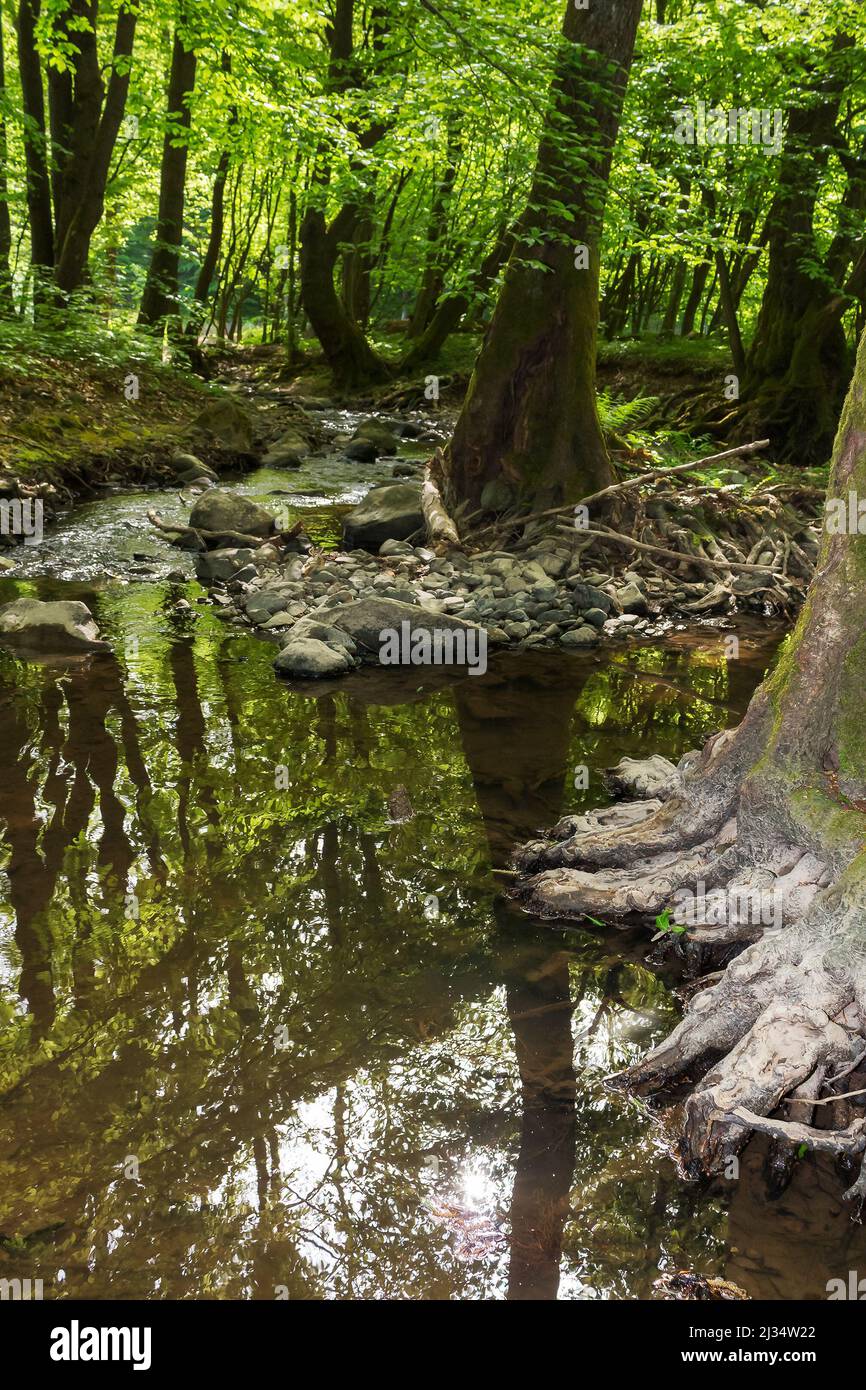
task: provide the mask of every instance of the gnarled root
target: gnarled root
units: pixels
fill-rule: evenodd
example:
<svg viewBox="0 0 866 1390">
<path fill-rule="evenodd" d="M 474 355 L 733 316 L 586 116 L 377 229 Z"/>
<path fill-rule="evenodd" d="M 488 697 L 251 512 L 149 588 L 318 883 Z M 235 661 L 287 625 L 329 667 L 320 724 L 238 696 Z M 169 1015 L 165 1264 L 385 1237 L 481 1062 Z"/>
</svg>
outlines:
<svg viewBox="0 0 866 1390">
<path fill-rule="evenodd" d="M 786 804 L 774 820 L 773 802 L 748 775 L 735 787 L 741 756 L 736 737 L 717 739 L 682 771 L 669 799 L 624 804 L 561 821 L 549 838 L 526 845 L 518 855 L 515 894 L 536 914 L 555 917 L 653 915 L 672 907 L 687 949 L 718 947 L 741 950 L 713 985 L 692 992 L 682 1021 L 659 1047 L 608 1084 L 645 1095 L 688 1082 L 693 1088 L 685 1100 L 679 1151 L 684 1170 L 692 1176 L 720 1173 L 754 1130 L 771 1134 L 779 1151 L 778 1173 L 783 1174 L 785 1152 L 804 1144 L 865 1162 L 862 1173 L 846 1195 L 860 1206 L 866 1197 L 866 1119 L 848 1119 L 853 1112 L 834 1102 L 836 1129 L 820 1129 L 810 1123 L 819 1107 L 841 1092 L 838 1080 L 863 1058 L 866 1022 L 866 851 L 840 868 L 838 855 L 815 853 L 815 837 L 804 832 L 801 845 L 789 843 L 794 823 Z"/>
</svg>

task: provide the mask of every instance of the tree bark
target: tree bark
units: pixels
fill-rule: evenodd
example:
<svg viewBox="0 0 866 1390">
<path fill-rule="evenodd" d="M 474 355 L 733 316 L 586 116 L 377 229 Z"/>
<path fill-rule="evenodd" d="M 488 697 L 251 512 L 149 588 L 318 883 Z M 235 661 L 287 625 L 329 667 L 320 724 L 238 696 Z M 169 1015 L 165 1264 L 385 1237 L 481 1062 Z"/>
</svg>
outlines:
<svg viewBox="0 0 866 1390">
<path fill-rule="evenodd" d="M 0 314 L 7 315 L 14 312 L 14 301 L 12 292 L 11 257 L 12 241 L 7 167 L 8 153 L 7 129 L 5 120 L 0 111 Z M 5 81 L 5 64 L 3 22 L 2 12 L 0 15 L 0 104 L 6 101 Z"/>
<path fill-rule="evenodd" d="M 446 459 L 448 503 L 478 505 L 486 484 L 500 479 L 520 498 L 551 504 L 577 496 L 611 481 L 610 465 L 598 420 L 595 395 L 595 360 L 598 314 L 599 246 L 609 170 L 641 7 L 641 0 L 613 0 L 581 11 L 569 3 L 563 20 L 562 41 L 531 191 L 494 313 Z M 557 205 L 546 217 L 536 210 L 552 201 Z M 540 217 L 548 224 L 543 234 L 536 231 Z"/>
<path fill-rule="evenodd" d="M 335 287 L 334 274 L 341 247 L 351 242 L 358 229 L 359 209 L 355 204 L 346 204 L 328 225 L 325 208 L 330 175 L 322 148 L 314 173 L 308 204 L 300 227 L 300 269 L 303 306 L 339 388 L 350 388 L 369 382 L 388 380 L 388 367 L 372 349 L 362 329 L 347 310 Z M 360 79 L 354 60 L 354 0 L 336 0 L 333 22 L 328 28 L 329 58 L 327 85 L 330 91 L 345 92 L 358 85 Z M 365 154 L 376 145 L 384 133 L 384 126 L 372 125 L 359 135 L 359 143 Z"/>
<path fill-rule="evenodd" d="M 186 38 L 177 31 L 174 38 L 168 93 L 168 111 L 161 166 L 159 208 L 153 253 L 143 293 L 138 319 L 139 326 L 151 328 L 179 314 L 179 262 L 182 237 L 189 130 L 191 122 L 190 98 L 194 89 L 196 66 L 196 52 L 186 46 Z"/>
<path fill-rule="evenodd" d="M 27 185 L 26 193 L 30 231 L 31 259 L 35 303 L 45 296 L 45 283 L 54 267 L 54 238 L 45 115 L 45 103 L 41 66 L 35 40 L 35 28 L 40 12 L 40 0 L 20 0 L 17 19 L 18 59 L 24 112 L 29 119 L 24 135 L 24 143 Z"/>
<path fill-rule="evenodd" d="M 94 28 L 75 32 L 77 51 L 73 64 L 74 82 L 68 113 L 69 126 L 62 125 L 58 111 L 59 136 L 69 152 L 58 159 L 59 169 L 55 201 L 57 264 L 55 277 L 58 288 L 66 294 L 79 287 L 85 278 L 92 237 L 103 215 L 110 163 L 125 112 L 130 76 L 130 63 L 139 11 L 123 4 L 117 16 L 110 77 L 106 88 L 102 78 L 96 44 L 96 0 L 78 7 Z"/>
<path fill-rule="evenodd" d="M 736 730 L 718 735 L 672 779 L 668 799 L 591 814 L 559 827 L 561 839 L 531 843 L 520 854 L 522 893 L 535 908 L 554 915 L 659 913 L 684 895 L 692 905 L 685 948 L 706 954 L 745 946 L 716 985 L 696 993 L 683 1021 L 667 1041 L 618 1080 L 622 1086 L 661 1090 L 682 1076 L 707 1073 L 686 1103 L 680 1153 L 691 1172 L 717 1172 L 754 1129 L 768 1128 L 790 1142 L 820 1142 L 805 1125 L 763 1120 L 822 1064 L 836 1072 L 862 1050 L 866 1027 L 866 754 L 861 696 L 866 673 L 866 588 L 856 502 L 866 498 L 866 333 L 863 337 L 834 446 L 825 527 L 817 569 L 794 634 Z M 866 1133 L 820 1140 L 862 1160 Z M 866 1183 L 860 1182 L 845 1195 L 862 1201 Z M 846 508 L 844 525 L 838 525 L 836 500 Z"/>
</svg>

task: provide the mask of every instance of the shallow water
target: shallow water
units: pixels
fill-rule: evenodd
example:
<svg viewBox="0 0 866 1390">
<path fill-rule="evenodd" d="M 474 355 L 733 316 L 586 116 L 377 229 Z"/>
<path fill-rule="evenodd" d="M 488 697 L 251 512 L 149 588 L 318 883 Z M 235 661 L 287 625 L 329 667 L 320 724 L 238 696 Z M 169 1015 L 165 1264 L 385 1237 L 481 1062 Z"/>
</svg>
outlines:
<svg viewBox="0 0 866 1390">
<path fill-rule="evenodd" d="M 750 1146 L 739 1179 L 699 1190 L 678 1179 L 657 1124 L 638 1103 L 607 1093 L 601 1081 L 662 1037 L 678 1016 L 673 974 L 645 964 L 651 931 L 559 928 L 523 916 L 501 894 L 512 846 L 566 811 L 606 800 L 598 771 L 628 753 L 679 755 L 740 715 L 774 650 L 777 633 L 744 629 L 739 662 L 725 663 L 719 631 L 588 654 L 497 654 L 486 676 L 456 680 L 440 672 L 361 672 L 338 687 L 289 690 L 271 675 L 271 646 L 222 620 L 194 583 L 92 581 L 109 527 L 141 516 L 141 495 L 80 509 L 58 547 L 76 580 L 0 581 L 0 599 L 22 592 L 85 598 L 114 653 L 55 664 L 25 664 L 0 651 L 2 878 L 0 882 L 0 1277 L 43 1278 L 46 1297 L 647 1298 L 659 1273 L 681 1268 L 731 1278 L 756 1298 L 824 1297 L 826 1280 L 864 1266 L 864 1235 L 841 1211 L 841 1181 L 807 1157 L 782 1201 L 766 1202 L 759 1145 Z M 589 790 L 574 789 L 574 769 L 589 766 Z"/>
</svg>

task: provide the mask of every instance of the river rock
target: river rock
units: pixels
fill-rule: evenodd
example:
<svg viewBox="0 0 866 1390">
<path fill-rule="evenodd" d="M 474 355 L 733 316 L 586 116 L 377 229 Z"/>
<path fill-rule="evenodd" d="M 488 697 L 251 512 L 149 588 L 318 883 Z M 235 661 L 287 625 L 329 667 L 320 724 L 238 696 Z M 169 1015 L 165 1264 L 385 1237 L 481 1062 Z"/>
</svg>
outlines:
<svg viewBox="0 0 866 1390">
<path fill-rule="evenodd" d="M 239 453 L 248 454 L 252 452 L 253 440 L 253 424 L 251 415 L 240 403 L 230 397 L 210 401 L 201 411 L 194 421 L 194 428 L 215 436 L 225 447 Z"/>
<path fill-rule="evenodd" d="M 216 533 L 218 540 L 209 542 L 216 549 L 225 547 L 219 547 L 219 537 L 238 532 L 245 536 L 266 537 L 272 535 L 276 528 L 275 518 L 261 506 L 245 497 L 219 489 L 212 489 L 197 500 L 192 509 L 189 520 L 190 526 L 200 530 Z"/>
<path fill-rule="evenodd" d="M 402 621 L 408 621 L 413 631 L 424 631 L 432 634 L 437 630 L 445 630 L 481 633 L 479 627 L 450 614 L 430 612 L 418 606 L 391 599 L 370 596 L 344 605 L 328 613 L 329 624 L 350 636 L 364 659 L 378 661 L 383 630 L 390 629 L 400 632 Z"/>
<path fill-rule="evenodd" d="M 285 588 L 280 591 L 261 589 L 249 595 L 243 603 L 244 610 L 251 621 L 260 624 L 264 623 L 272 616 L 286 607 L 288 600 L 287 592 Z"/>
<path fill-rule="evenodd" d="M 253 560 L 254 550 L 247 548 L 224 548 L 197 554 L 195 558 L 195 569 L 196 577 L 202 584 L 209 584 L 215 581 L 226 581 L 232 578 Z"/>
<path fill-rule="evenodd" d="M 415 551 L 406 541 L 390 539 L 382 543 L 379 549 L 379 554 L 384 557 L 392 557 L 404 555 L 415 556 Z"/>
<path fill-rule="evenodd" d="M 639 615 L 648 613 L 648 604 L 645 596 L 634 582 L 630 582 L 615 590 L 615 596 L 617 604 L 624 614 Z"/>
<path fill-rule="evenodd" d="M 377 457 L 377 449 L 374 441 L 363 438 L 351 439 L 345 446 L 344 451 L 346 457 L 354 461 L 368 463 L 374 462 Z"/>
<path fill-rule="evenodd" d="M 371 489 L 363 500 L 343 518 L 346 549 L 358 547 L 377 552 L 384 541 L 391 539 L 403 540 L 425 526 L 421 506 L 421 483 L 393 482 Z"/>
<path fill-rule="evenodd" d="M 284 646 L 298 640 L 310 638 L 324 642 L 328 646 L 344 651 L 353 659 L 357 656 L 357 646 L 350 636 L 338 628 L 312 618 L 302 618 L 294 624 L 284 642 Z"/>
<path fill-rule="evenodd" d="M 274 668 L 279 674 L 312 679 L 341 675 L 348 671 L 353 663 L 347 651 L 337 649 L 314 637 L 290 639 L 273 662 Z"/>
<path fill-rule="evenodd" d="M 577 628 L 563 633 L 561 639 L 561 646 L 568 648 L 585 648 L 597 645 L 600 639 L 598 631 L 592 626 L 585 624 Z"/>
<path fill-rule="evenodd" d="M 0 636 L 30 648 L 46 652 L 93 651 L 108 650 L 108 643 L 100 639 L 97 625 L 86 605 L 78 601 L 43 601 L 31 598 L 20 598 L 0 608 Z"/>
<path fill-rule="evenodd" d="M 357 427 L 351 443 L 361 440 L 370 441 L 375 447 L 377 455 L 394 455 L 398 452 L 399 442 L 389 425 L 382 421 L 370 418 L 361 422 Z"/>
<path fill-rule="evenodd" d="M 180 452 L 173 456 L 171 462 L 178 480 L 185 483 L 189 483 L 201 479 L 216 481 L 218 476 L 215 470 L 192 454 Z"/>
<path fill-rule="evenodd" d="M 567 586 L 572 589 L 572 597 L 575 609 L 582 612 L 595 608 L 601 609 L 605 614 L 609 615 L 614 607 L 613 602 L 610 596 L 602 590 L 591 584 L 583 582 L 578 578 L 569 577 L 566 581 Z"/>
<path fill-rule="evenodd" d="M 263 459 L 264 466 L 278 468 L 282 467 L 291 468 L 300 467 L 303 460 L 310 454 L 311 450 L 309 443 L 298 431 L 288 430 L 269 446 L 268 450 Z"/>
</svg>

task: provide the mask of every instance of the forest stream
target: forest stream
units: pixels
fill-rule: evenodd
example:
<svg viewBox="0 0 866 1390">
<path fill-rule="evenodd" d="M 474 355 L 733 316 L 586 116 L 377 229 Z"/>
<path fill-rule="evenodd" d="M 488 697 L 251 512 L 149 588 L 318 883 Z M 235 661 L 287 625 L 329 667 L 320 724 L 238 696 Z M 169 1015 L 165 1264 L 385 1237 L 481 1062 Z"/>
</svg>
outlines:
<svg viewBox="0 0 866 1390">
<path fill-rule="evenodd" d="M 773 657 L 782 629 L 742 619 L 740 660 L 728 663 L 717 626 L 584 653 L 498 652 L 475 680 L 440 670 L 360 671 L 328 689 L 286 687 L 271 672 L 272 646 L 227 621 L 192 577 L 191 558 L 148 528 L 146 511 L 166 493 L 120 492 L 73 508 L 0 584 L 0 597 L 83 598 L 111 651 L 40 664 L 0 653 L 3 728 L 0 802 L 6 883 L 0 954 L 4 1112 L 0 1148 L 0 1240 L 6 1277 L 41 1277 L 49 1298 L 651 1298 L 658 1275 L 681 1270 L 729 1279 L 756 1299 L 819 1299 L 831 1274 L 866 1262 L 866 1231 L 849 1220 L 831 1160 L 813 1153 L 800 1161 L 784 1197 L 768 1202 L 760 1138 L 741 1156 L 739 1181 L 687 1185 L 676 1172 L 659 1119 L 640 1102 L 607 1092 L 602 1082 L 664 1037 L 679 1015 L 677 964 L 648 964 L 653 924 L 617 929 L 538 922 L 508 902 L 508 864 L 513 847 L 562 814 L 607 801 L 595 772 L 583 791 L 574 772 L 653 750 L 675 760 L 739 718 Z M 292 475 L 260 469 L 232 485 L 266 506 L 282 491 L 319 545 L 337 538 L 340 513 L 365 490 L 351 464 L 318 460 Z"/>
</svg>

